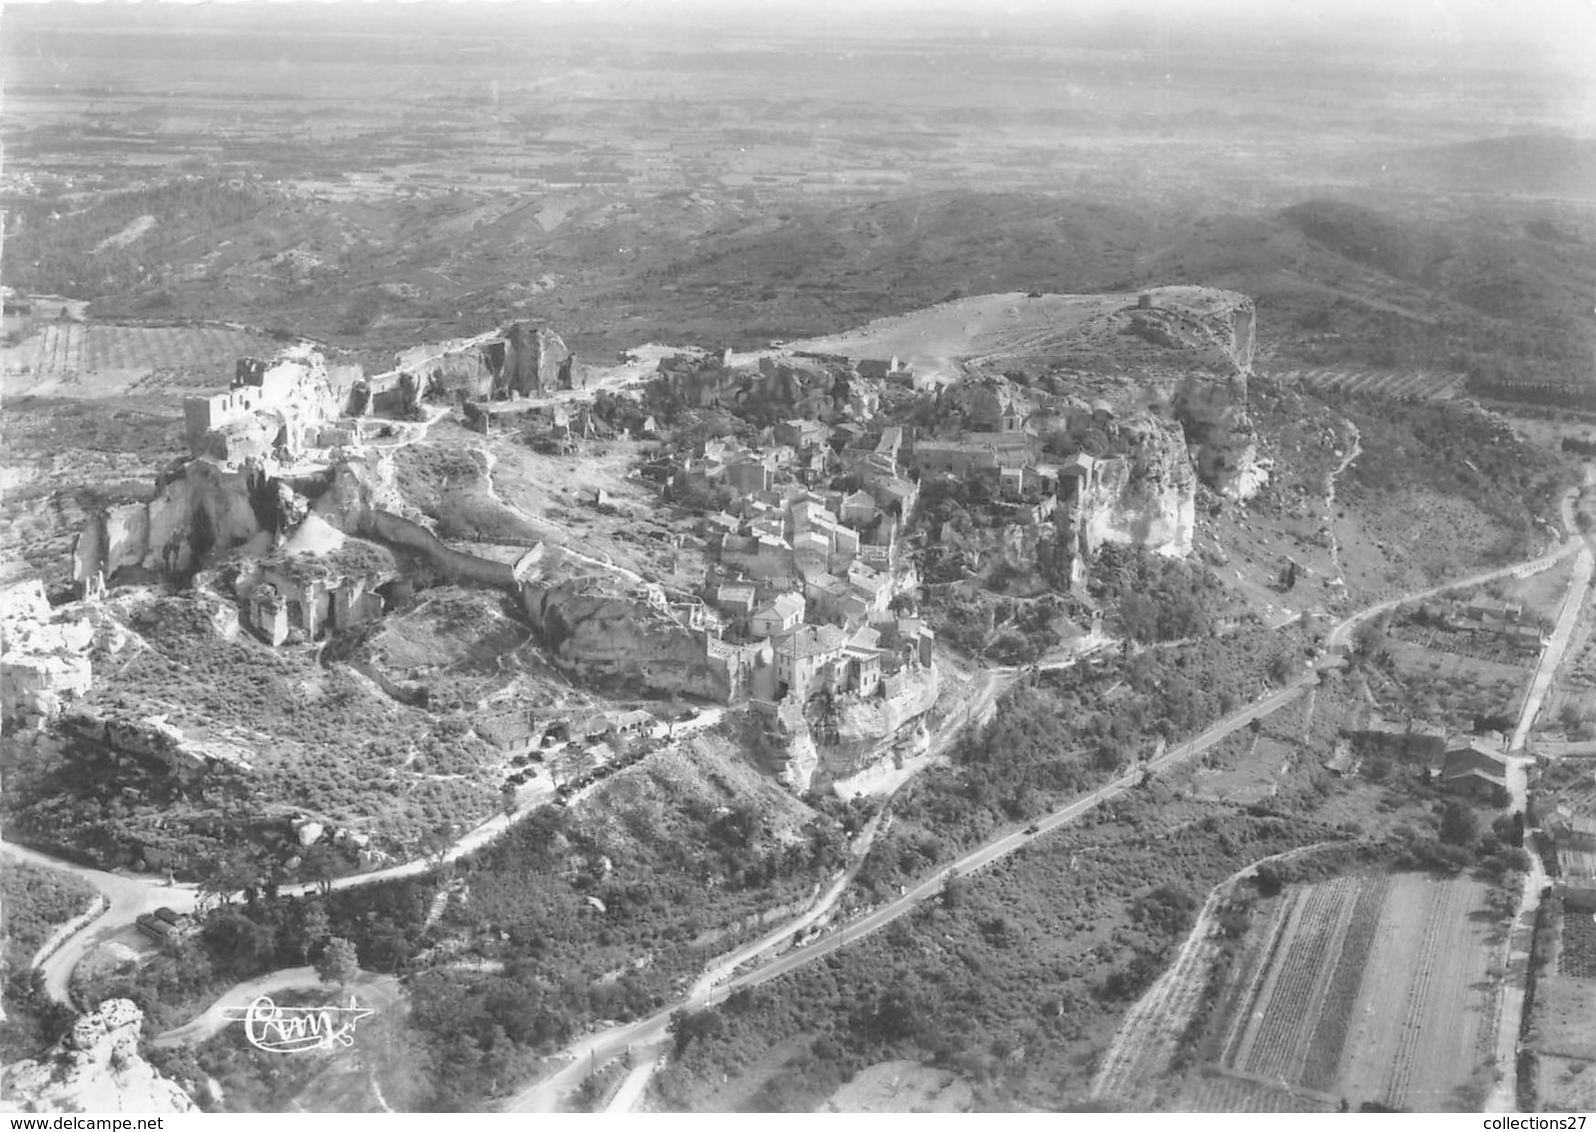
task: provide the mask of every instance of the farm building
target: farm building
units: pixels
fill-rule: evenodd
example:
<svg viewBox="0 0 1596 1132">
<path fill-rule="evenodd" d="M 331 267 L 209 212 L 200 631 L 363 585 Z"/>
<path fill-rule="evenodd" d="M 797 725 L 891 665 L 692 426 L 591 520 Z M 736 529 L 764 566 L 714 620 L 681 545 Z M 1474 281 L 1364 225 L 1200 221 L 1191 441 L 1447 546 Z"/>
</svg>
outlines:
<svg viewBox="0 0 1596 1132">
<path fill-rule="evenodd" d="M 1500 735 L 1490 733 L 1482 736 L 1473 736 L 1450 745 L 1446 751 L 1440 769 L 1439 780 L 1443 787 L 1472 794 L 1495 803 L 1505 796 L 1507 791 L 1506 774 L 1507 760 Z"/>
<path fill-rule="evenodd" d="M 500 750 L 512 753 L 518 753 L 533 749 L 541 742 L 546 725 L 533 719 L 529 712 L 523 710 L 507 712 L 479 719 L 473 727 L 479 736 Z"/>
</svg>

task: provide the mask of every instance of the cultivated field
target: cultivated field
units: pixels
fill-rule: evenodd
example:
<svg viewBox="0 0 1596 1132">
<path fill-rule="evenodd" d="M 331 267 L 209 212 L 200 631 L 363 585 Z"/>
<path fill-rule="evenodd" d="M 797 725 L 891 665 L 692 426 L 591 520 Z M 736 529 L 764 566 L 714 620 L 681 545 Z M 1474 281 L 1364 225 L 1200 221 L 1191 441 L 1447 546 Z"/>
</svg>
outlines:
<svg viewBox="0 0 1596 1132">
<path fill-rule="evenodd" d="M 1404 640 L 1388 638 L 1387 646 L 1401 686 L 1399 692 L 1386 685 L 1376 690 L 1383 702 L 1389 694 L 1397 695 L 1402 702 L 1388 705 L 1389 710 L 1403 711 L 1458 728 L 1471 728 L 1475 715 L 1486 713 L 1516 717 L 1531 679 L 1533 658 L 1526 658 L 1522 664 L 1505 664 L 1498 661 L 1425 648 Z"/>
<path fill-rule="evenodd" d="M 159 384 L 182 388 L 224 388 L 230 380 L 237 357 L 271 355 L 281 345 L 266 337 L 230 327 L 132 326 L 56 321 L 38 325 L 34 334 L 0 353 L 8 393 L 103 397 L 120 395 L 149 385 L 150 375 L 158 375 Z"/>
<path fill-rule="evenodd" d="M 1476 1108 L 1490 1080 L 1495 992 L 1488 970 L 1493 923 L 1484 915 L 1487 886 L 1468 879 L 1439 880 L 1424 874 L 1408 873 L 1387 876 L 1347 877 L 1290 889 L 1256 938 L 1225 1018 L 1222 1068 L 1242 1076 L 1312 1091 L 1322 1098 L 1426 1111 Z"/>
<path fill-rule="evenodd" d="M 1567 912 L 1564 917 L 1562 938 L 1558 966 L 1559 973 L 1572 977 L 1596 980 L 1596 919 L 1590 912 Z"/>
<path fill-rule="evenodd" d="M 1450 399 L 1458 396 L 1464 388 L 1464 378 L 1458 374 L 1440 374 L 1420 370 L 1396 372 L 1335 368 L 1309 367 L 1272 372 L 1272 376 L 1284 382 L 1298 382 L 1316 391 L 1334 390 L 1382 397 L 1439 399 Z"/>
</svg>

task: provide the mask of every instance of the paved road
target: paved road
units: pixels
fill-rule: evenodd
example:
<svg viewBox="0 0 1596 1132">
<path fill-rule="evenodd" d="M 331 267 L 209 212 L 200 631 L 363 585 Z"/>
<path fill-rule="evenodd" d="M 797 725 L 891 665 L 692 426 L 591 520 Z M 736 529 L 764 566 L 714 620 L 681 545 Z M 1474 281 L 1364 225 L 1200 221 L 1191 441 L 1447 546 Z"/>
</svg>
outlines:
<svg viewBox="0 0 1596 1132">
<path fill-rule="evenodd" d="M 1517 906 L 1505 950 L 1505 963 L 1497 1014 L 1496 1061 L 1499 1077 L 1484 1105 L 1485 1112 L 1504 1113 L 1517 1111 L 1517 1058 L 1526 1004 L 1528 972 L 1540 899 L 1547 880 L 1540 854 L 1530 849 L 1530 867 L 1523 878 Z M 1596 559 L 1590 535 L 1577 535 L 1578 554 L 1554 632 L 1542 654 L 1509 746 L 1510 753 L 1520 754 L 1556 674 L 1562 664 L 1588 594 Z M 1513 812 L 1527 814 L 1528 758 L 1512 758 L 1506 771 Z M 1562 520 L 1567 531 L 1578 532 L 1574 503 L 1577 492 L 1569 492 L 1561 502 Z M 1586 465 L 1585 486 L 1596 484 L 1596 467 Z"/>
<path fill-rule="evenodd" d="M 1199 736 L 1038 820 L 1036 835 L 1017 830 L 1004 833 L 968 853 L 898 898 L 810 943 L 795 948 L 758 968 L 707 988 L 701 982 L 687 999 L 647 1018 L 588 1036 L 567 1049 L 565 1067 L 513 1097 L 505 1107 L 516 1112 L 553 1112 L 561 1097 L 574 1090 L 589 1073 L 630 1048 L 666 1041 L 670 1017 L 677 1009 L 698 1009 L 717 1004 L 737 989 L 757 986 L 816 961 L 884 927 L 942 892 L 949 875 L 963 876 L 1014 853 L 1039 836 L 1074 821 L 1087 812 L 1135 787 L 1146 769 L 1157 772 L 1200 755 L 1235 732 L 1292 701 L 1318 676 L 1310 671 L 1290 685 L 1241 710 Z"/>
<path fill-rule="evenodd" d="M 1578 548 L 1572 575 L 1553 634 L 1542 653 L 1520 718 L 1509 745 L 1510 752 L 1522 750 L 1576 628 L 1596 563 L 1590 537 L 1579 535 L 1574 507 L 1577 490 L 1566 493 L 1561 502 L 1562 519 L 1566 530 L 1573 536 L 1570 543 Z M 1596 477 L 1596 469 L 1586 466 L 1585 484 L 1590 487 Z"/>
<path fill-rule="evenodd" d="M 6 841 L 0 841 L 0 853 L 13 859 L 70 873 L 88 882 L 108 900 L 107 910 L 65 941 L 43 964 L 48 994 L 57 1001 L 69 1002 L 68 989 L 72 971 L 96 946 L 130 930 L 139 915 L 164 906 L 183 914 L 194 911 L 200 903 L 199 887 L 190 883 L 167 885 L 157 878 L 108 872 L 73 863 Z M 486 846 L 489 842 L 554 797 L 554 784 L 544 775 L 518 793 L 518 808 L 512 816 L 499 812 L 462 835 L 443 855 L 443 862 L 454 862 Z M 378 870 L 336 878 L 329 883 L 332 890 L 339 891 L 429 873 L 437 867 L 436 857 L 424 857 Z M 709 707 L 693 720 L 675 723 L 673 733 L 677 738 L 720 722 L 726 709 Z M 309 895 L 319 889 L 315 882 L 282 885 L 278 891 L 285 896 Z"/>
<path fill-rule="evenodd" d="M 70 873 L 91 884 L 109 902 L 106 910 L 71 936 L 41 964 L 48 992 L 56 1001 L 69 1002 L 68 991 L 71 973 L 90 950 L 127 929 L 142 914 L 166 905 L 179 912 L 191 911 L 197 902 L 197 894 L 192 887 L 180 886 L 167 887 L 147 878 L 123 875 L 69 863 L 40 852 L 0 840 L 0 852 L 13 860 Z"/>
<path fill-rule="evenodd" d="M 1157 773 L 1202 754 L 1231 735 L 1287 705 L 1319 678 L 1311 668 L 1282 688 L 1226 718 L 1190 742 L 1176 746 L 1111 783 L 1064 806 L 1036 822 L 1038 835 L 1015 830 L 997 836 L 892 902 L 816 941 L 794 948 L 765 965 L 706 989 L 700 983 L 694 995 L 645 1019 L 588 1036 L 565 1050 L 566 1066 L 510 1099 L 505 1108 L 519 1112 L 552 1112 L 562 1096 L 575 1089 L 589 1072 L 631 1047 L 651 1045 L 667 1040 L 670 1016 L 678 1009 L 701 1009 L 718 1003 L 739 988 L 756 986 L 807 965 L 877 931 L 940 893 L 949 875 L 966 875 L 1023 848 L 1030 840 L 1072 822 L 1085 813 L 1133 788 L 1146 770 Z M 1333 664 L 1336 652 L 1345 648 L 1357 626 L 1402 605 L 1458 589 L 1469 588 L 1521 571 L 1551 564 L 1580 551 L 1580 540 L 1571 540 L 1537 559 L 1480 572 L 1421 591 L 1386 600 L 1346 617 L 1332 628 L 1327 639 Z M 992 683 L 984 689 L 983 702 L 994 702 L 1000 689 L 1017 679 L 1024 669 L 994 669 Z M 1057 667 L 1074 661 L 1059 661 L 1046 667 Z"/>
</svg>

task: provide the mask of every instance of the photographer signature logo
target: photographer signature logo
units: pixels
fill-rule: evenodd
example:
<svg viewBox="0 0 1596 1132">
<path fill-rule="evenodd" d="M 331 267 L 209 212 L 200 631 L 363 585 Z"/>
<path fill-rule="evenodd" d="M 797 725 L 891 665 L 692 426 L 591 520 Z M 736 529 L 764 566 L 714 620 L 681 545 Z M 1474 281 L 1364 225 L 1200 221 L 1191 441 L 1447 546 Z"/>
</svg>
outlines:
<svg viewBox="0 0 1596 1132">
<path fill-rule="evenodd" d="M 352 995 L 347 1006 L 278 1006 L 270 996 L 261 995 L 244 1008 L 229 1008 L 223 1012 L 226 1020 L 243 1022 L 247 1040 L 257 1048 L 267 1052 L 290 1053 L 335 1049 L 353 1045 L 356 1022 L 375 1013 L 373 1009 L 363 1008 Z"/>
</svg>

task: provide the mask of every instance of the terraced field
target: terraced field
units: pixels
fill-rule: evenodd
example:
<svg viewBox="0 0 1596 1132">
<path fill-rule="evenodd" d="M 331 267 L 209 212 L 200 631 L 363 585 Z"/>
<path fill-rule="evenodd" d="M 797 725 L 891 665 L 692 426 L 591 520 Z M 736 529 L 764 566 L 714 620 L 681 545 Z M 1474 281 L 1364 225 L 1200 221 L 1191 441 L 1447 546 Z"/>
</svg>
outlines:
<svg viewBox="0 0 1596 1132">
<path fill-rule="evenodd" d="M 1298 382 L 1315 391 L 1332 390 L 1392 398 L 1418 398 L 1432 400 L 1454 399 L 1463 391 L 1465 379 L 1462 375 L 1415 371 L 1396 372 L 1337 368 L 1305 367 L 1275 372 L 1271 375 L 1282 382 L 1293 383 Z"/>
</svg>

